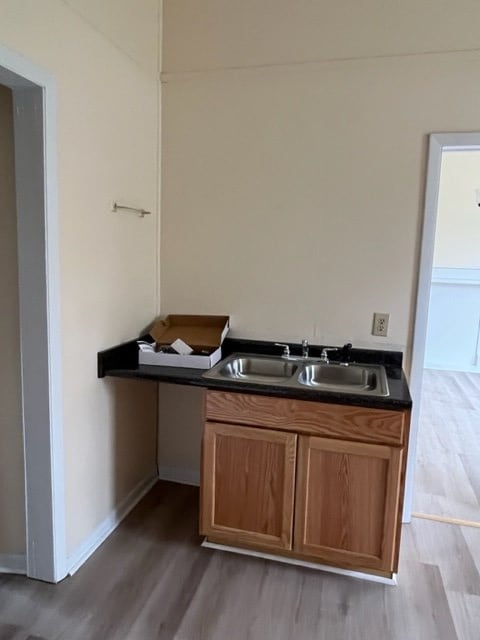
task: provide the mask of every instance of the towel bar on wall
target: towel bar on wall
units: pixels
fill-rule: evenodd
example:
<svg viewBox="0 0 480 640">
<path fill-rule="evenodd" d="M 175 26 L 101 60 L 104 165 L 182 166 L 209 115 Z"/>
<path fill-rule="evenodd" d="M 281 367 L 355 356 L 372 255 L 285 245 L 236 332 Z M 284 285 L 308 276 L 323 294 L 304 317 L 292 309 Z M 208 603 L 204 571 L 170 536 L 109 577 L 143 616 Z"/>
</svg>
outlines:
<svg viewBox="0 0 480 640">
<path fill-rule="evenodd" d="M 152 213 L 142 208 L 140 208 L 132 207 L 120 204 L 116 203 L 118 202 L 113 202 L 112 210 L 113 212 L 122 211 L 128 211 L 133 212 L 138 214 L 138 216 L 143 218 L 145 215 L 149 215 Z"/>
</svg>

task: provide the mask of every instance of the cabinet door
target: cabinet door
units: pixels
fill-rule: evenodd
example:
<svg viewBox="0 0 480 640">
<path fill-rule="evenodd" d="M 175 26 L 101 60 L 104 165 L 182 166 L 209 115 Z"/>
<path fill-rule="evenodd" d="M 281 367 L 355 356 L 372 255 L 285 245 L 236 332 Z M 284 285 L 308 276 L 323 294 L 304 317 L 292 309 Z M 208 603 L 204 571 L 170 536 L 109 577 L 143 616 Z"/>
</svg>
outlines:
<svg viewBox="0 0 480 640">
<path fill-rule="evenodd" d="M 299 440 L 294 548 L 297 552 L 345 567 L 372 569 L 389 572 L 395 571 L 395 546 L 398 520 L 402 449 L 393 447 L 314 437 L 301 436 Z"/>
<path fill-rule="evenodd" d="M 266 547 L 274 549 L 292 549 L 292 543 L 296 445 L 297 438 L 296 434 L 211 422 L 206 422 L 203 443 L 201 525 L 201 533 L 212 539 L 228 544 Z"/>
</svg>

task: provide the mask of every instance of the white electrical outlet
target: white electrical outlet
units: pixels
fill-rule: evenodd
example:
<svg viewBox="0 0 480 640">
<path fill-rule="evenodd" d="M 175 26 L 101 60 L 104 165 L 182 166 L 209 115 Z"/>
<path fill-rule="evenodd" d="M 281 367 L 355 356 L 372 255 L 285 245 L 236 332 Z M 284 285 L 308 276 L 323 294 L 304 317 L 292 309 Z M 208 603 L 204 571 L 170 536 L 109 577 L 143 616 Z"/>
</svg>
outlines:
<svg viewBox="0 0 480 640">
<path fill-rule="evenodd" d="M 383 313 L 375 312 L 373 316 L 373 320 L 372 335 L 376 336 L 387 337 L 388 333 L 389 315 L 388 313 Z"/>
</svg>

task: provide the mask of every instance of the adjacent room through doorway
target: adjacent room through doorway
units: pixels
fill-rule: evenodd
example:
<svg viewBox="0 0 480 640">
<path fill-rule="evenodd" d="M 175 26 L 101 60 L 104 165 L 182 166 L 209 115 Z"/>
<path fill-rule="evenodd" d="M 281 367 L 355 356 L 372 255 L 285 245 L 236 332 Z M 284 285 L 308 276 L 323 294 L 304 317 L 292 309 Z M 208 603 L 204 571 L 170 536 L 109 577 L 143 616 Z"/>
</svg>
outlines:
<svg viewBox="0 0 480 640">
<path fill-rule="evenodd" d="M 446 520 L 460 520 L 480 526 L 480 242 L 480 149 L 443 150 L 442 156 L 427 330 L 417 449 L 416 485 L 413 508 L 414 514 L 431 516 Z"/>
</svg>

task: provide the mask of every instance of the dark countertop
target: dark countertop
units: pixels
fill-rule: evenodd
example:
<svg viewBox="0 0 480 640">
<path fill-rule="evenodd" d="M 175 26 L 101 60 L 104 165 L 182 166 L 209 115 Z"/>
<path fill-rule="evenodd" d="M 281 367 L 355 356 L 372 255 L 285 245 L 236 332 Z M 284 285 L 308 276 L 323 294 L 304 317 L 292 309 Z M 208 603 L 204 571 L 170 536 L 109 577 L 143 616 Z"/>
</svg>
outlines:
<svg viewBox="0 0 480 640">
<path fill-rule="evenodd" d="M 138 347 L 135 340 L 97 353 L 98 377 L 110 376 L 195 386 L 225 391 L 292 398 L 313 401 L 398 410 L 410 408 L 412 403 L 405 375 L 402 369 L 402 352 L 364 349 L 351 349 L 352 361 L 371 364 L 383 364 L 386 369 L 390 393 L 389 397 L 378 397 L 339 392 L 292 388 L 243 382 L 239 384 L 233 380 L 217 380 L 202 378 L 205 370 L 199 369 L 138 364 Z M 252 353 L 270 355 L 280 355 L 281 349 L 272 342 L 226 338 L 222 346 L 223 358 L 233 353 Z M 310 357 L 320 357 L 322 346 L 310 345 Z M 299 355 L 301 351 L 301 344 L 290 344 L 292 355 Z"/>
</svg>

